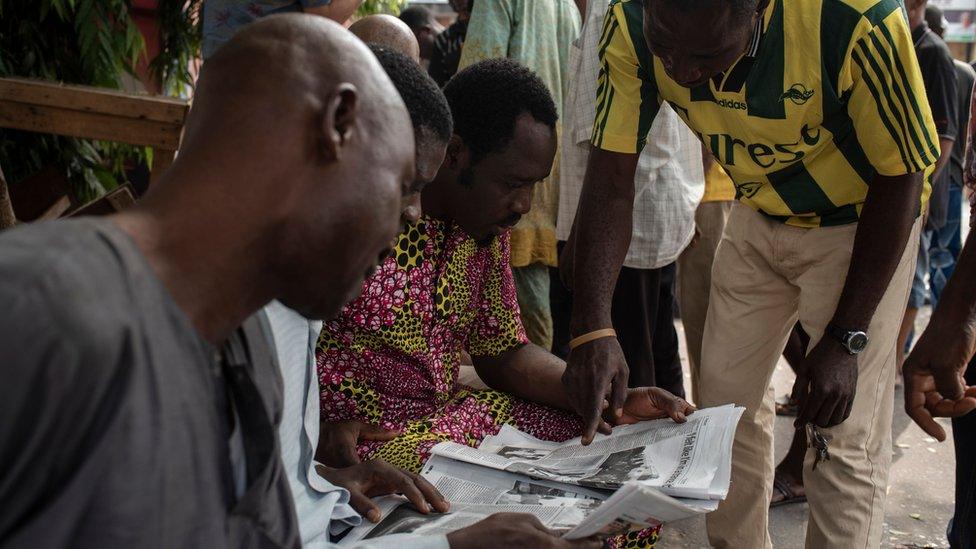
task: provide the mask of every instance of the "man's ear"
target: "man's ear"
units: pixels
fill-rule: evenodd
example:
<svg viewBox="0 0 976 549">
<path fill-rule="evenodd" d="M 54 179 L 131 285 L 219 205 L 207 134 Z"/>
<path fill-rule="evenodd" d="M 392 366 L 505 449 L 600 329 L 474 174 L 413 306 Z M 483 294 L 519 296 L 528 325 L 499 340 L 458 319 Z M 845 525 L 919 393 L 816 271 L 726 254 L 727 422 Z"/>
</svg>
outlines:
<svg viewBox="0 0 976 549">
<path fill-rule="evenodd" d="M 321 134 L 323 142 L 322 152 L 328 161 L 338 161 L 341 157 L 341 152 L 349 143 L 354 133 L 358 116 L 358 91 L 352 83 L 341 83 L 336 88 L 332 95 L 328 98 L 322 120 Z"/>
<path fill-rule="evenodd" d="M 453 134 L 448 144 L 444 164 L 453 171 L 460 171 L 467 168 L 470 162 L 470 150 L 459 135 Z"/>
</svg>

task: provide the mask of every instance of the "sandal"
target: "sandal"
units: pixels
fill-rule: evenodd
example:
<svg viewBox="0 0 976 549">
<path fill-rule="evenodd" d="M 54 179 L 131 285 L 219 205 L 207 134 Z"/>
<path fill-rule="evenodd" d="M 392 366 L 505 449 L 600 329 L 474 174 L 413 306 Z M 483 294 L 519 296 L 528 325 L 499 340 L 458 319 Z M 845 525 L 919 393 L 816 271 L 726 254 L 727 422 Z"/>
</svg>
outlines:
<svg viewBox="0 0 976 549">
<path fill-rule="evenodd" d="M 796 491 L 797 486 L 792 481 L 780 476 L 778 473 L 774 476 L 773 497 L 778 493 L 782 495 L 782 499 L 776 501 L 771 499 L 770 508 L 778 507 L 783 505 L 806 502 L 807 500 L 805 493 L 801 494 Z M 802 490 L 802 484 L 798 486 Z"/>
</svg>

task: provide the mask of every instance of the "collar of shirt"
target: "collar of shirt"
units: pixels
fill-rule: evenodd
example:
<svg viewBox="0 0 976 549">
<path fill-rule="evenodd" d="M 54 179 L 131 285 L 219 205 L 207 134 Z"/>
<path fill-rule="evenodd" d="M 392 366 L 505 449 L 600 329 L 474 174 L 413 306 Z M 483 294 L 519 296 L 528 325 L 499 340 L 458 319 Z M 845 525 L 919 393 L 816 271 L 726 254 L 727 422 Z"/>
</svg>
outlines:
<svg viewBox="0 0 976 549">
<path fill-rule="evenodd" d="M 912 37 L 914 45 L 917 47 L 922 40 L 927 36 L 930 31 L 926 21 L 923 20 L 919 25 L 912 29 Z"/>
</svg>

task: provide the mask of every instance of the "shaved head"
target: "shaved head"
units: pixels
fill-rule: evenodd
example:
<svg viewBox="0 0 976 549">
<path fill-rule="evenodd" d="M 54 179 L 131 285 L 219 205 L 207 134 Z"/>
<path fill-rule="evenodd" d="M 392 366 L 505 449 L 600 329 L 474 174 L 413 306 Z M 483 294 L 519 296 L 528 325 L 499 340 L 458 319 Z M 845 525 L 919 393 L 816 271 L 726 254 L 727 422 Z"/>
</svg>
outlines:
<svg viewBox="0 0 976 549">
<path fill-rule="evenodd" d="M 368 15 L 352 24 L 349 29 L 352 33 L 365 43 L 384 46 L 408 56 L 416 62 L 420 61 L 420 52 L 419 45 L 414 33 L 408 25 L 397 17 L 385 14 Z"/>
<path fill-rule="evenodd" d="M 248 26 L 207 60 L 201 72 L 180 153 L 158 190 L 156 202 L 186 200 L 183 196 L 194 195 L 198 203 L 183 208 L 207 208 L 212 201 L 221 205 L 216 215 L 227 216 L 212 229 L 226 232 L 229 239 L 254 251 L 275 298 L 309 318 L 329 318 L 358 293 L 362 280 L 387 253 L 398 227 L 403 188 L 414 180 L 414 141 L 411 121 L 398 92 L 368 48 L 343 27 L 325 18 L 302 14 L 272 15 Z"/>
</svg>

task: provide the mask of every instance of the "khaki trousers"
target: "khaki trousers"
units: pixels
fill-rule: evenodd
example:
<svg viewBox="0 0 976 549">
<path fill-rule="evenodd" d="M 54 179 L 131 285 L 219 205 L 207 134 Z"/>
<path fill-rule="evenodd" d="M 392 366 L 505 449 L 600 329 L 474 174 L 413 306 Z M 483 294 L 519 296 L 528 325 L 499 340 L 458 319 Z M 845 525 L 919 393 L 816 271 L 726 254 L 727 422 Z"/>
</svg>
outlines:
<svg viewBox="0 0 976 549">
<path fill-rule="evenodd" d="M 734 201 L 701 202 L 696 211 L 695 218 L 698 235 L 696 243 L 685 250 L 678 259 L 677 285 L 677 294 L 685 336 L 691 376 L 691 399 L 696 403 L 700 402 L 699 388 L 702 341 L 708 304 L 713 261 Z"/>
<path fill-rule="evenodd" d="M 766 218 L 746 206 L 735 205 L 716 255 L 702 352 L 701 395 L 705 407 L 733 403 L 747 407 L 736 433 L 730 495 L 707 520 L 710 543 L 717 547 L 755 548 L 772 547 L 767 527 L 774 468 L 773 443 L 774 402 L 767 389 L 776 364 L 797 319 L 811 337 L 810 349 L 819 341 L 836 308 L 850 262 L 856 225 L 808 230 L 787 226 Z M 808 548 L 875 548 L 880 546 L 891 449 L 891 434 L 895 365 L 895 342 L 908 297 L 918 249 L 920 220 L 916 222 L 895 274 L 869 326 L 870 344 L 858 358 L 858 386 L 850 418 L 838 427 L 821 430 L 828 439 L 831 459 L 812 471 L 813 453 L 808 451 L 804 465 L 804 483 L 811 513 L 805 541 Z"/>
</svg>

